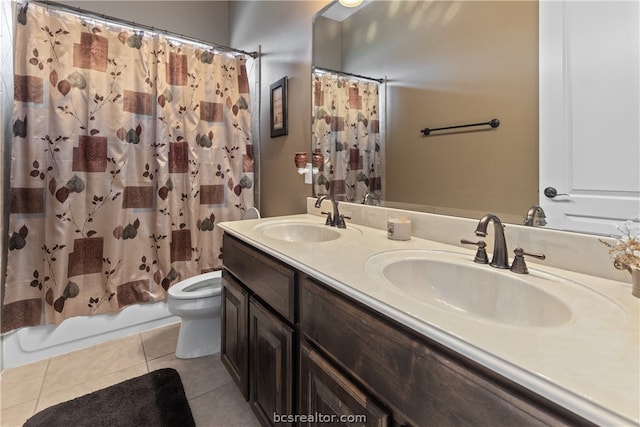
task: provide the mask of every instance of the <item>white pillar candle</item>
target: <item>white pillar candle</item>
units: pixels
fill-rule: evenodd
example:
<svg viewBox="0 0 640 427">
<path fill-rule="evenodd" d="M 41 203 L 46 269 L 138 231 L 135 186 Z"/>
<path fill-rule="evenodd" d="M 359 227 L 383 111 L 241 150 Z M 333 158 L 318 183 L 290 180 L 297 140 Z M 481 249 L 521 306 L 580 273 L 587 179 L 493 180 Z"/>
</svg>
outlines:
<svg viewBox="0 0 640 427">
<path fill-rule="evenodd" d="M 389 216 L 387 222 L 387 238 L 394 240 L 409 240 L 411 237 L 411 221 L 408 217 L 404 216 Z"/>
</svg>

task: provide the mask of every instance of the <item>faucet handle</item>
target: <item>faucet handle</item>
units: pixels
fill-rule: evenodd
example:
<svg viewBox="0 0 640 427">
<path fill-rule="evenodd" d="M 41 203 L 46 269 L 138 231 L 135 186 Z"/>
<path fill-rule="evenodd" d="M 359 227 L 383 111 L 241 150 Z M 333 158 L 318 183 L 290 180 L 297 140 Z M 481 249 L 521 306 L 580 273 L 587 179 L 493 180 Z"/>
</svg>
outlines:
<svg viewBox="0 0 640 427">
<path fill-rule="evenodd" d="M 331 212 L 321 212 L 321 214 L 325 214 L 327 215 L 325 223 L 325 225 L 333 226 L 333 221 Z"/>
<path fill-rule="evenodd" d="M 339 228 L 345 229 L 346 228 L 346 224 L 345 219 L 351 219 L 351 217 L 342 215 L 339 215 L 338 220 L 337 218 L 336 226 Z"/>
<path fill-rule="evenodd" d="M 478 248 L 473 262 L 484 264 L 488 264 L 489 262 L 488 256 L 486 250 L 486 242 L 482 240 L 475 242 L 465 239 L 461 239 L 460 243 L 465 244 L 475 245 L 479 247 Z"/>
<path fill-rule="evenodd" d="M 543 260 L 547 257 L 543 254 L 538 254 L 526 252 L 521 248 L 516 248 L 514 251 L 515 257 L 512 264 L 510 270 L 515 273 L 522 274 L 528 274 L 528 269 L 525 262 L 524 255 L 530 256 L 542 260 Z"/>
</svg>

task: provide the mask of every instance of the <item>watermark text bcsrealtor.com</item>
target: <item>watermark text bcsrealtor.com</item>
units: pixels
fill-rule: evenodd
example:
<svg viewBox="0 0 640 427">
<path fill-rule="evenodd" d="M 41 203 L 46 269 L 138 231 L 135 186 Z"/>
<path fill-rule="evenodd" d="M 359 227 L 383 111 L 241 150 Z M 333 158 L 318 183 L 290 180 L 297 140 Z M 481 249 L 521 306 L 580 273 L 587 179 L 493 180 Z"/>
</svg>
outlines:
<svg viewBox="0 0 640 427">
<path fill-rule="evenodd" d="M 279 414 L 273 413 L 273 423 L 312 423 L 316 424 L 327 423 L 366 423 L 366 415 L 360 414 L 350 414 L 344 415 L 316 413 L 310 414 Z"/>
</svg>

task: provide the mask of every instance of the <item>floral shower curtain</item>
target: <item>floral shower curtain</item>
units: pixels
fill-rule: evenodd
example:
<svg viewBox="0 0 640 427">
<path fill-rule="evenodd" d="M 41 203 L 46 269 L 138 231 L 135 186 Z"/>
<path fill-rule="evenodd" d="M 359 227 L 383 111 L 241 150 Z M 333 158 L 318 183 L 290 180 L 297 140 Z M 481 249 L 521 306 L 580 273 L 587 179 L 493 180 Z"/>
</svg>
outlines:
<svg viewBox="0 0 640 427">
<path fill-rule="evenodd" d="M 8 264 L 2 307 L 2 332 L 26 326 L 60 322 L 68 317 L 116 311 L 131 304 L 165 299 L 169 287 L 182 279 L 221 267 L 221 232 L 216 222 L 239 219 L 246 208 L 253 206 L 253 164 L 249 88 L 245 58 L 217 52 L 204 46 L 180 42 L 164 36 L 96 22 L 28 3 L 17 5 L 15 55 L 15 87 L 13 125 Z"/>
<path fill-rule="evenodd" d="M 314 72 L 313 77 L 312 103 L 314 112 L 312 120 L 312 145 L 314 152 L 320 151 L 324 158 L 324 164 L 320 167 L 314 183 L 315 194 L 331 194 L 347 201 L 362 202 L 367 193 L 375 194 L 379 200 L 383 198 L 382 180 L 384 171 L 384 153 L 383 140 L 380 135 L 379 94 L 380 84 L 328 73 Z"/>
</svg>

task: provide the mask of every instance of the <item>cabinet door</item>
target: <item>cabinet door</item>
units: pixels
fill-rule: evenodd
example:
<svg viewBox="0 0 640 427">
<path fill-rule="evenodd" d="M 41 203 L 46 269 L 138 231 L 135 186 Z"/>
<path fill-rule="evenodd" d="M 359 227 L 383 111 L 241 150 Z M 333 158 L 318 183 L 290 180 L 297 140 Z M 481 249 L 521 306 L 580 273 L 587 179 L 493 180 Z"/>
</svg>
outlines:
<svg viewBox="0 0 640 427">
<path fill-rule="evenodd" d="M 251 297 L 249 314 L 250 318 L 249 336 L 250 356 L 250 402 L 254 411 L 263 425 L 275 425 L 275 416 L 287 416 L 293 413 L 293 345 L 294 331 L 286 324 Z M 277 422 L 278 425 L 291 425 L 291 423 Z"/>
<path fill-rule="evenodd" d="M 311 426 L 322 425 L 337 425 L 388 426 L 390 417 L 388 413 L 355 384 L 340 373 L 315 351 L 303 343 L 301 349 L 301 367 L 300 414 L 309 415 L 308 423 L 301 419 L 303 425 Z"/>
<path fill-rule="evenodd" d="M 222 278 L 222 288 L 221 299 L 222 303 L 221 324 L 221 359 L 239 388 L 244 398 L 248 400 L 249 394 L 249 386 L 248 371 L 249 367 L 248 358 L 248 292 L 232 277 L 228 271 L 224 270 Z"/>
</svg>

